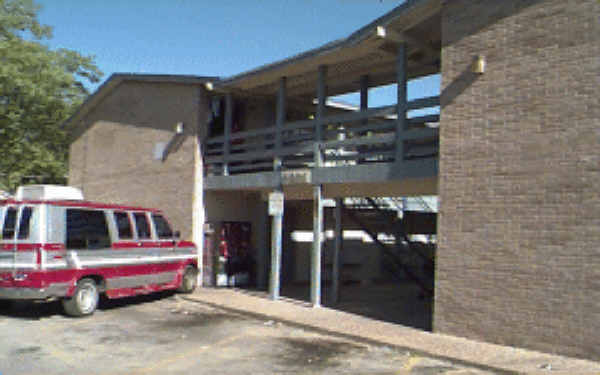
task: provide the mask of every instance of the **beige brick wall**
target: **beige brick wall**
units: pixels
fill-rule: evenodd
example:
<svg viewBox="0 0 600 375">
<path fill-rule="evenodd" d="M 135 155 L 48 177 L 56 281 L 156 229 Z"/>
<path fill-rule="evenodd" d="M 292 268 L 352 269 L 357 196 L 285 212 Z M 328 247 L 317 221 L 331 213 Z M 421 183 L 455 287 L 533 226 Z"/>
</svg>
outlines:
<svg viewBox="0 0 600 375">
<path fill-rule="evenodd" d="M 439 240 L 436 275 L 434 330 L 482 340 L 600 360 L 600 148 L 600 2 L 593 0 L 550 0 L 546 1 L 516 0 L 455 0 L 445 2 L 442 15 L 443 30 Z M 487 58 L 486 72 L 478 77 L 469 72 L 472 59 L 480 53 Z"/>
<path fill-rule="evenodd" d="M 125 81 L 113 91 L 88 114 L 74 135 L 70 150 L 69 184 L 82 188 L 86 199 L 139 205 L 160 208 L 164 210 L 175 228 L 181 231 L 182 238 L 191 239 L 194 178 L 194 150 L 198 126 L 206 120 L 206 99 L 201 88 L 193 85 Z M 155 145 L 160 142 L 168 143 L 174 133 L 174 127 L 177 122 L 184 122 L 185 134 L 181 146 L 168 156 L 167 161 L 155 160 L 153 154 Z"/>
</svg>

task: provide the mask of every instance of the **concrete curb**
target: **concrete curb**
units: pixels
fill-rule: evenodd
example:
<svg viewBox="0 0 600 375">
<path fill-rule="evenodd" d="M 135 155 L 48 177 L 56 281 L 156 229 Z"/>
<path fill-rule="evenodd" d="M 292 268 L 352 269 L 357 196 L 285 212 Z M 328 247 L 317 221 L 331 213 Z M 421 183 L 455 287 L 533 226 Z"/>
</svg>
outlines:
<svg viewBox="0 0 600 375">
<path fill-rule="evenodd" d="M 381 341 L 362 336 L 326 329 L 320 327 L 282 318 L 276 315 L 271 315 L 264 313 L 253 312 L 224 305 L 205 301 L 197 298 L 186 296 L 180 297 L 187 301 L 198 303 L 211 307 L 220 309 L 237 314 L 260 320 L 271 320 L 279 322 L 292 327 L 308 330 L 318 333 L 340 338 L 364 343 L 369 345 L 378 346 L 387 346 L 398 350 L 405 351 L 424 357 L 447 361 L 467 367 L 470 367 L 499 374 L 505 374 L 509 375 L 516 374 L 527 374 L 524 372 L 519 372 L 491 366 L 479 363 L 467 361 L 451 357 L 443 356 L 434 353 L 386 342 Z"/>
<path fill-rule="evenodd" d="M 451 362 L 455 364 L 500 374 L 581 374 L 600 375 L 600 363 L 589 360 L 567 357 L 520 348 L 505 346 L 423 331 L 325 307 L 315 309 L 307 302 L 283 297 L 277 301 L 270 300 L 266 293 L 228 288 L 200 288 L 193 294 L 181 297 L 185 300 L 224 310 L 236 314 L 262 320 L 274 320 L 291 326 L 345 339 L 378 346 L 387 346 L 403 351 L 408 351 L 417 355 Z"/>
</svg>

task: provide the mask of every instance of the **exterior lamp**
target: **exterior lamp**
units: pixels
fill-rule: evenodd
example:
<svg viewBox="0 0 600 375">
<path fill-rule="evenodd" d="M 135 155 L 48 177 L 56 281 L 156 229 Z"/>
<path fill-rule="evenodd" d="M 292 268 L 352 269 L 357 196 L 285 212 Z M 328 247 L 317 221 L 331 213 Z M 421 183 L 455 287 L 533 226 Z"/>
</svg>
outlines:
<svg viewBox="0 0 600 375">
<path fill-rule="evenodd" d="M 175 125 L 175 129 L 174 129 L 176 134 L 178 135 L 183 134 L 184 128 L 184 124 L 181 122 L 180 122 Z"/>
<path fill-rule="evenodd" d="M 480 55 L 474 59 L 471 69 L 472 67 L 472 72 L 476 74 L 482 74 L 485 72 L 486 66 L 486 61 L 485 56 L 481 55 Z"/>
</svg>

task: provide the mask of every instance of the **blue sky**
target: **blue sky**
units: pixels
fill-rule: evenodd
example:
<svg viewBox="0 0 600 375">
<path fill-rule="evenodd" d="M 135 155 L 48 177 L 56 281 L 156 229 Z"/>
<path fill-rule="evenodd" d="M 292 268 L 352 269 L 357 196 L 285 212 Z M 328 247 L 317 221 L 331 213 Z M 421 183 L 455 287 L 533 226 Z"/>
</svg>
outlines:
<svg viewBox="0 0 600 375">
<path fill-rule="evenodd" d="M 52 49 L 61 47 L 76 50 L 85 55 L 94 55 L 97 66 L 105 73 L 104 80 L 115 72 L 185 74 L 225 77 L 243 72 L 290 56 L 346 36 L 403 3 L 397 0 L 256 0 L 252 1 L 232 0 L 209 1 L 195 0 L 36 0 L 42 7 L 39 16 L 41 23 L 53 26 L 53 38 L 46 42 Z M 439 80 L 435 78 L 409 85 L 409 96 L 433 95 L 439 88 Z M 385 102 L 392 89 L 371 92 L 371 102 Z"/>
</svg>

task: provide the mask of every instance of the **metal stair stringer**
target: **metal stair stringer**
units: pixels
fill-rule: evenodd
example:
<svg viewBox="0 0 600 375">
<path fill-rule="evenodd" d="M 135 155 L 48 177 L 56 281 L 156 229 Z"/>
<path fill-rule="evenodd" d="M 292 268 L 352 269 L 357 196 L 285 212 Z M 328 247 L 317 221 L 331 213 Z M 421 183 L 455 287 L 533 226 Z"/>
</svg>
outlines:
<svg viewBox="0 0 600 375">
<path fill-rule="evenodd" d="M 396 246 L 402 251 L 407 251 L 415 253 L 425 261 L 430 263 L 431 259 L 428 256 L 419 250 L 415 246 L 411 246 L 412 242 L 406 234 L 404 230 L 399 229 L 399 226 L 395 225 L 393 227 L 393 234 L 396 239 Z M 369 197 L 366 197 L 366 199 L 369 203 L 373 207 L 378 211 L 382 211 L 376 201 Z"/>
<path fill-rule="evenodd" d="M 390 250 L 388 246 L 380 241 L 377 237 L 377 234 L 371 231 L 368 227 L 352 210 L 348 209 L 342 203 L 342 208 L 352 220 L 356 222 L 371 238 L 374 242 L 391 261 L 396 268 L 402 270 L 406 276 L 407 276 L 419 286 L 424 294 L 431 297 L 433 294 L 433 290 L 411 270 L 411 268 L 400 259 L 394 252 Z M 401 280 L 393 271 L 392 274 L 396 279 Z"/>
</svg>

